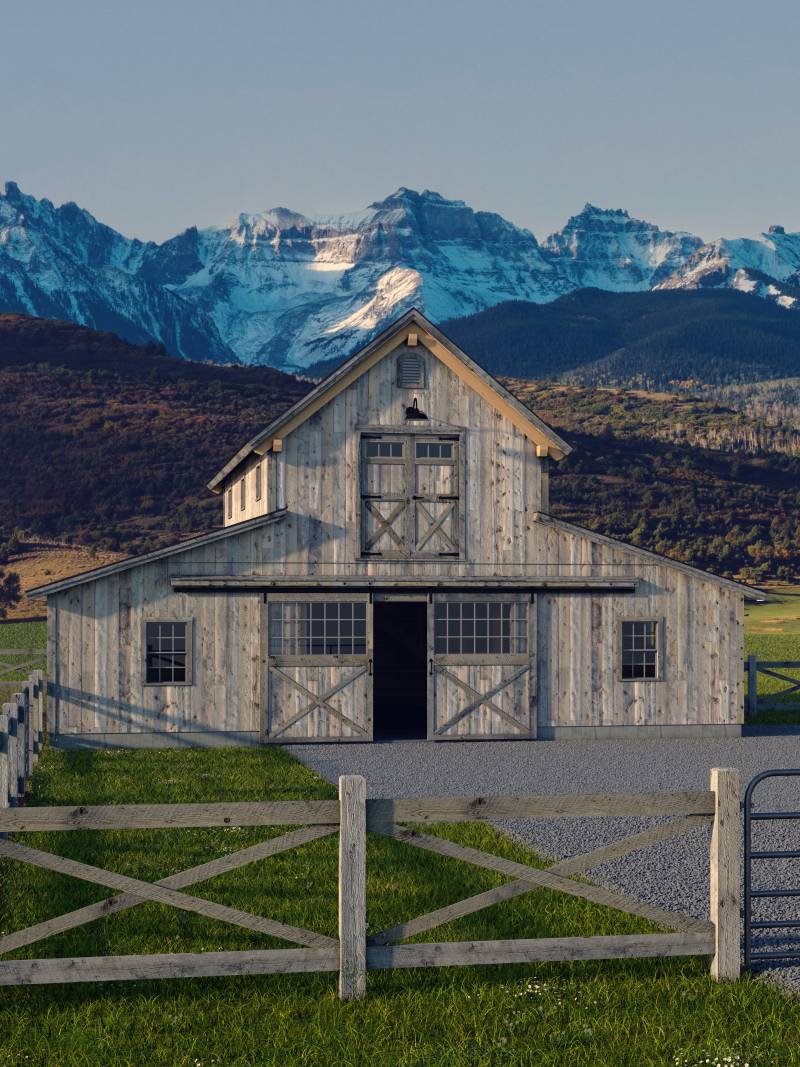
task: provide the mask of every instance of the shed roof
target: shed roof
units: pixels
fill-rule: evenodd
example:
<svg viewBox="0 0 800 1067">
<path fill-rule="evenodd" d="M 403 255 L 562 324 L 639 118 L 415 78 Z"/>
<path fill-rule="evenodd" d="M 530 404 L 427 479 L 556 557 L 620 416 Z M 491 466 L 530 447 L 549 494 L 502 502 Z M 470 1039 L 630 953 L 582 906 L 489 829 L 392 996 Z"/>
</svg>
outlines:
<svg viewBox="0 0 800 1067">
<path fill-rule="evenodd" d="M 393 323 L 373 340 L 338 367 L 309 393 L 260 432 L 239 450 L 208 484 L 208 488 L 217 493 L 222 491 L 224 481 L 251 453 L 262 455 L 271 450 L 273 440 L 285 437 L 406 340 L 410 334 L 417 334 L 419 342 L 471 387 L 510 419 L 518 429 L 555 459 L 563 459 L 571 450 L 570 446 L 556 433 L 457 346 L 418 310 L 414 308 Z"/>
<path fill-rule="evenodd" d="M 746 600 L 760 602 L 766 599 L 765 593 L 746 585 L 656 553 L 607 536 L 584 527 L 579 526 L 540 512 L 535 515 L 535 521 L 554 527 L 579 536 L 583 536 L 597 543 L 619 548 L 642 559 L 650 560 L 661 565 L 669 567 L 715 583 L 743 595 Z"/>
<path fill-rule="evenodd" d="M 275 511 L 194 537 L 163 548 L 80 573 L 64 579 L 34 588 L 28 591 L 27 596 L 36 598 L 60 592 L 81 584 L 114 575 L 139 565 L 151 562 L 213 543 L 233 535 L 237 535 L 284 518 L 286 512 L 285 508 Z"/>
</svg>

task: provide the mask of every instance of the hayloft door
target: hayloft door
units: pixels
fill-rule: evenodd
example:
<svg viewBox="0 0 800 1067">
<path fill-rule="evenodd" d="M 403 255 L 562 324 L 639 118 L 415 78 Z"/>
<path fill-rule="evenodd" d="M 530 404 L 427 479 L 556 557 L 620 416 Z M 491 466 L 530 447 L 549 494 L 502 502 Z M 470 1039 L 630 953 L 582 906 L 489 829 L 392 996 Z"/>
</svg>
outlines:
<svg viewBox="0 0 800 1067">
<path fill-rule="evenodd" d="M 294 596 L 277 594 L 267 597 L 265 631 L 268 688 L 264 738 L 271 741 L 367 741 L 372 739 L 372 607 L 367 596 L 325 594 Z"/>
<path fill-rule="evenodd" d="M 436 740 L 465 738 L 530 737 L 532 732 L 531 702 L 533 649 L 533 607 L 529 597 L 508 595 L 434 595 L 431 609 L 430 703 L 431 707 L 429 737 Z"/>
</svg>

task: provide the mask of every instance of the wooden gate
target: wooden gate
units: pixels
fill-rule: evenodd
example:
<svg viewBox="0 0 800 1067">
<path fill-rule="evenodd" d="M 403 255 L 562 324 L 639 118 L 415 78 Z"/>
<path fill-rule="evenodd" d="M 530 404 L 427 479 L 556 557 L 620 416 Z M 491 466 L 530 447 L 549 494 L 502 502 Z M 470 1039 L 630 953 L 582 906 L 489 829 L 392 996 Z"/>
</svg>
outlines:
<svg viewBox="0 0 800 1067">
<path fill-rule="evenodd" d="M 272 741 L 367 741 L 372 739 L 372 608 L 367 596 L 307 595 L 295 597 L 277 594 L 268 598 L 265 608 L 267 617 L 261 631 L 265 636 L 268 685 L 265 739 Z"/>
<path fill-rule="evenodd" d="M 534 612 L 527 596 L 493 596 L 435 595 L 432 606 L 433 617 L 428 631 L 434 635 L 430 667 L 431 685 L 429 697 L 431 707 L 429 739 L 521 737 L 531 736 L 534 719 L 531 713 L 533 685 L 532 681 Z"/>
</svg>

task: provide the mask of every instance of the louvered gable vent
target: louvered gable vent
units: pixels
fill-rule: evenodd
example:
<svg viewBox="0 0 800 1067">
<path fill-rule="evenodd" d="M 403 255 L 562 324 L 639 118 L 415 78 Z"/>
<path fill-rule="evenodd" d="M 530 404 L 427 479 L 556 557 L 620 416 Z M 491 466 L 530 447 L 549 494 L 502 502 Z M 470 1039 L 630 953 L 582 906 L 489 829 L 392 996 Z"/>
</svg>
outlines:
<svg viewBox="0 0 800 1067">
<path fill-rule="evenodd" d="M 415 353 L 404 353 L 398 359 L 397 382 L 399 388 L 421 388 L 425 386 L 425 369 L 422 357 Z"/>
</svg>

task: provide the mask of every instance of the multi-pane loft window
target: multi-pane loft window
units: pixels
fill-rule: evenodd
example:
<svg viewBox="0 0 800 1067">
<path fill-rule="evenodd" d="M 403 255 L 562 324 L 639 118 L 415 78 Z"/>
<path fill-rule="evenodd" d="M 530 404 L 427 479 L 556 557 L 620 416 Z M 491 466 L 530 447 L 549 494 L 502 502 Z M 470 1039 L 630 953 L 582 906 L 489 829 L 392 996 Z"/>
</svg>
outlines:
<svg viewBox="0 0 800 1067">
<path fill-rule="evenodd" d="M 416 443 L 416 459 L 453 459 L 453 441 L 422 441 Z"/>
<path fill-rule="evenodd" d="M 365 454 L 367 458 L 393 458 L 402 459 L 404 452 L 404 442 L 401 440 L 391 441 L 383 440 L 367 439 L 365 442 Z"/>
<path fill-rule="evenodd" d="M 190 624 L 185 621 L 180 622 L 168 621 L 146 621 L 145 626 L 145 682 L 151 684 L 184 684 L 190 682 Z"/>
<path fill-rule="evenodd" d="M 246 478 L 242 477 L 240 481 L 240 510 L 246 510 Z"/>
<path fill-rule="evenodd" d="M 657 621 L 623 621 L 621 625 L 621 677 L 628 680 L 643 679 L 656 679 L 659 675 L 659 640 L 658 625 Z"/>
<path fill-rule="evenodd" d="M 471 601 L 449 600 L 436 603 L 434 610 L 434 650 L 437 655 L 521 655 L 527 652 L 527 632 L 526 603 L 517 601 Z"/>
<path fill-rule="evenodd" d="M 255 468 L 255 501 L 260 501 L 262 494 L 262 465 L 260 461 Z"/>
<path fill-rule="evenodd" d="M 227 516 L 229 519 L 232 518 L 233 510 L 233 489 L 229 488 L 227 491 Z"/>
<path fill-rule="evenodd" d="M 363 435 L 361 453 L 361 546 L 363 555 L 396 558 L 461 558 L 463 541 L 463 517 L 461 505 L 461 439 L 457 434 L 442 435 L 388 433 Z"/>
<path fill-rule="evenodd" d="M 357 656 L 366 654 L 366 601 L 276 601 L 269 604 L 269 656 Z"/>
</svg>

